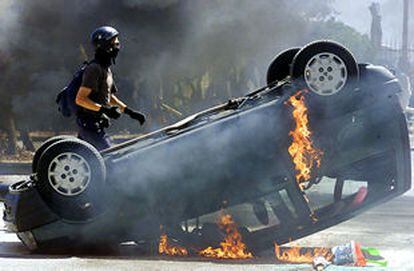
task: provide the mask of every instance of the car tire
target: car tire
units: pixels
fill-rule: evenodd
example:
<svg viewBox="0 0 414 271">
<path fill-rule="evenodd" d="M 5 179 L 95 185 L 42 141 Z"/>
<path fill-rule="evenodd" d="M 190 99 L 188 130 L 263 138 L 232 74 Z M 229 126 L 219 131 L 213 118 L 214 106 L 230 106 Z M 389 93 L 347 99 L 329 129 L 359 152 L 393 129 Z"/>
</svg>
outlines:
<svg viewBox="0 0 414 271">
<path fill-rule="evenodd" d="M 300 51 L 301 47 L 294 47 L 283 51 L 276 56 L 272 61 L 268 68 L 267 72 L 266 81 L 268 85 L 275 82 L 275 81 L 279 81 L 284 79 L 288 76 L 290 75 L 290 71 L 292 62 L 296 54 Z"/>
<path fill-rule="evenodd" d="M 58 215 L 64 219 L 75 221 L 83 221 L 88 220 L 96 216 L 103 210 L 103 206 L 105 195 L 105 188 L 106 168 L 102 157 L 98 151 L 91 145 L 83 141 L 75 139 L 65 139 L 51 144 L 44 152 L 39 159 L 37 177 L 37 183 L 36 187 L 39 193 L 48 206 Z"/>
<path fill-rule="evenodd" d="M 359 78 L 359 72 L 358 65 L 352 53 L 341 44 L 331 41 L 316 41 L 304 46 L 295 56 L 292 63 L 290 74 L 293 79 L 299 82 L 300 86 L 308 89 L 312 97 L 321 101 L 328 100 L 350 96 L 354 89 Z"/>
<path fill-rule="evenodd" d="M 32 173 L 34 173 L 37 171 L 37 167 L 39 162 L 39 160 L 44 151 L 51 145 L 56 142 L 63 140 L 70 139 L 76 139 L 76 137 L 67 135 L 60 135 L 62 136 L 58 136 L 52 137 L 43 142 L 41 146 L 37 149 L 33 157 L 32 164 Z"/>
</svg>

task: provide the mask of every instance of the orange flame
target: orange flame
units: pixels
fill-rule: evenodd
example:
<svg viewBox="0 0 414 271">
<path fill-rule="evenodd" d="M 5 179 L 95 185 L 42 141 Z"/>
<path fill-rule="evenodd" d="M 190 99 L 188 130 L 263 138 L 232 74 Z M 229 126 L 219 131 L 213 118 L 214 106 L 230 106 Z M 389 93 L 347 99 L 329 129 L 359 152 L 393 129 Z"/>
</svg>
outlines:
<svg viewBox="0 0 414 271">
<path fill-rule="evenodd" d="M 221 248 L 215 248 L 209 247 L 199 252 L 199 254 L 205 257 L 223 259 L 246 259 L 253 258 L 252 253 L 248 252 L 245 243 L 243 243 L 241 234 L 239 232 L 236 224 L 233 220 L 230 214 L 226 214 L 222 213 L 219 218 L 218 224 L 221 229 L 225 230 L 226 234 L 225 238 L 220 244 Z"/>
<path fill-rule="evenodd" d="M 281 262 L 292 263 L 312 263 L 314 258 L 320 256 L 324 257 L 330 262 L 333 258 L 333 254 L 330 248 L 318 248 L 306 249 L 299 247 L 282 248 L 275 243 L 274 248 L 276 259 Z"/>
<path fill-rule="evenodd" d="M 287 101 L 293 108 L 292 114 L 296 124 L 294 130 L 288 134 L 294 139 L 288 149 L 288 151 L 295 165 L 295 169 L 297 172 L 296 179 L 302 189 L 303 189 L 304 185 L 303 183 L 307 181 L 311 178 L 311 171 L 315 166 L 319 168 L 321 163 L 322 151 L 314 147 L 311 138 L 311 132 L 308 125 L 308 119 L 307 108 L 305 103 L 305 99 L 302 92 L 298 92 Z"/>
<path fill-rule="evenodd" d="M 179 246 L 174 246 L 169 244 L 167 234 L 163 233 L 160 237 L 158 250 L 159 254 L 163 255 L 174 256 L 186 256 L 188 255 L 188 251 L 183 247 Z"/>
</svg>

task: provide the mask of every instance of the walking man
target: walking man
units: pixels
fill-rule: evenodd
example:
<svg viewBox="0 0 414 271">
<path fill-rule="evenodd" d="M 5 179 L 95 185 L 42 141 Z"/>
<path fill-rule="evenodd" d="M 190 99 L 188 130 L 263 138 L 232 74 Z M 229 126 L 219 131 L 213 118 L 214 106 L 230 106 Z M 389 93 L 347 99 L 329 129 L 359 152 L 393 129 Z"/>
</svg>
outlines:
<svg viewBox="0 0 414 271">
<path fill-rule="evenodd" d="M 110 126 L 110 119 L 116 119 L 120 117 L 122 113 L 129 115 L 131 118 L 137 120 L 143 125 L 146 119 L 144 114 L 130 108 L 116 96 L 117 90 L 110 67 L 113 65 L 120 49 L 119 32 L 112 27 L 104 26 L 96 29 L 91 35 L 91 42 L 95 51 L 95 57 L 87 66 L 84 71 L 82 79 L 82 83 L 76 96 L 76 104 L 80 107 L 77 111 L 77 124 L 79 128 L 78 138 L 86 141 L 95 146 L 99 151 L 111 147 L 110 138 L 105 134 L 105 129 Z"/>
</svg>

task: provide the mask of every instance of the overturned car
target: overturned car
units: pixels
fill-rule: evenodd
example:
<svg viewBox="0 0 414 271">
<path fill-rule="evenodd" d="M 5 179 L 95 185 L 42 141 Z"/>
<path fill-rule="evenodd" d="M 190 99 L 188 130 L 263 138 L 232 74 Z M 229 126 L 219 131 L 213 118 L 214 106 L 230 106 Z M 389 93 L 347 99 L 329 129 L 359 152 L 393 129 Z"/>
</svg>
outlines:
<svg viewBox="0 0 414 271">
<path fill-rule="evenodd" d="M 341 45 L 331 41 L 317 41 L 300 48 L 292 48 L 281 53 L 272 61 L 267 74 L 267 86 L 243 96 L 193 115 L 175 124 L 99 152 L 90 145 L 73 137 L 54 137 L 45 142 L 37 151 L 33 161 L 32 179 L 12 184 L 4 198 L 5 208 L 4 218 L 8 230 L 15 232 L 30 250 L 95 245 L 110 245 L 132 240 L 140 244 L 156 241 L 160 237 L 160 224 L 175 238 L 202 246 L 210 242 L 212 214 L 225 207 L 233 214 L 250 249 L 259 251 L 272 247 L 275 241 L 279 244 L 308 235 L 344 221 L 369 208 L 400 195 L 411 188 L 410 153 L 407 125 L 399 100 L 400 86 L 395 76 L 385 68 L 368 64 L 358 64 L 352 54 Z M 313 169 L 305 183 L 298 183 L 297 170 L 288 149 L 292 142 L 291 132 L 295 127 L 292 108 L 286 103 L 300 91 L 306 103 L 313 144 L 323 153 L 319 165 Z"/>
</svg>

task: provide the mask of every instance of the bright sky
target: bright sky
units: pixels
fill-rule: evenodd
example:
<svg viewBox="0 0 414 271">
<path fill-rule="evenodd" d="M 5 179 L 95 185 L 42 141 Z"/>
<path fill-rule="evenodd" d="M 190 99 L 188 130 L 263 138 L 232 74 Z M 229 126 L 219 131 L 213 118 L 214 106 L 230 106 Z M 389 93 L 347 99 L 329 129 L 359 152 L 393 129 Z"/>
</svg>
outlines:
<svg viewBox="0 0 414 271">
<path fill-rule="evenodd" d="M 383 30 L 383 42 L 387 43 L 401 41 L 403 0 L 336 0 L 334 7 L 339 13 L 339 19 L 351 26 L 355 28 L 360 32 L 366 34 L 370 34 L 371 16 L 368 7 L 373 2 L 379 2 L 381 6 L 381 10 Z M 410 22 L 410 33 L 414 33 L 414 0 L 410 0 L 411 2 L 410 13 L 411 17 Z M 414 44 L 414 35 L 411 35 L 411 44 Z"/>
</svg>

